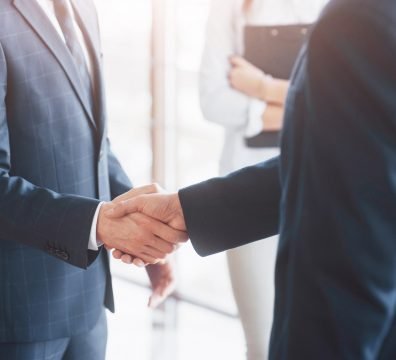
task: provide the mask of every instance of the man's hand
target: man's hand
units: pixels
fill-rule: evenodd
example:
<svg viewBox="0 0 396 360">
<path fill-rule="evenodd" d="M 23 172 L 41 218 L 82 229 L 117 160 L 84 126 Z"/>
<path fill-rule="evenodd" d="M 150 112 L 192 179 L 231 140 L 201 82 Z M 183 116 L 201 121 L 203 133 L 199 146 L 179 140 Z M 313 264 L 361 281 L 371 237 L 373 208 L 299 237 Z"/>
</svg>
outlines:
<svg viewBox="0 0 396 360">
<path fill-rule="evenodd" d="M 182 209 L 179 198 L 177 193 L 169 194 L 163 194 L 159 193 L 155 194 L 150 194 L 138 195 L 127 199 L 128 192 L 124 195 L 126 200 L 124 200 L 117 202 L 106 212 L 106 216 L 113 219 L 121 218 L 127 215 L 138 212 L 167 224 L 174 229 L 185 232 L 186 230 L 186 226 Z M 174 244 L 181 241 L 173 241 Z"/>
<path fill-rule="evenodd" d="M 154 184 L 140 188 L 136 188 L 114 200 L 114 206 L 105 214 L 111 218 L 120 218 L 136 212 L 139 212 L 156 219 L 171 226 L 171 227 L 184 233 L 184 238 L 177 240 L 178 244 L 182 243 L 188 240 L 188 235 L 185 233 L 186 227 L 180 202 L 177 194 L 165 194 L 159 186 Z M 133 262 L 137 267 L 145 266 L 147 263 L 141 258 L 137 256 L 133 256 L 117 248 L 113 252 L 113 257 L 117 259 L 121 259 L 124 263 L 129 264 Z M 176 250 L 177 246 L 174 242 L 174 250 Z"/>
<path fill-rule="evenodd" d="M 172 253 L 179 242 L 186 241 L 186 236 L 184 232 L 174 229 L 160 221 L 140 213 L 125 213 L 125 216 L 111 217 L 106 216 L 106 213 L 115 205 L 111 203 L 107 203 L 102 205 L 99 213 L 97 227 L 97 238 L 109 249 L 115 248 L 125 253 L 133 255 L 147 263 L 154 264 L 166 258 L 168 254 Z M 122 210 L 118 209 L 117 214 Z"/>
<path fill-rule="evenodd" d="M 168 296 L 172 294 L 175 289 L 176 285 L 176 280 L 174 272 L 174 265 L 173 258 L 169 257 L 165 262 L 152 265 L 147 265 L 146 270 L 150 280 L 153 292 L 149 299 L 148 306 L 151 308 L 155 308 L 163 302 Z"/>
</svg>

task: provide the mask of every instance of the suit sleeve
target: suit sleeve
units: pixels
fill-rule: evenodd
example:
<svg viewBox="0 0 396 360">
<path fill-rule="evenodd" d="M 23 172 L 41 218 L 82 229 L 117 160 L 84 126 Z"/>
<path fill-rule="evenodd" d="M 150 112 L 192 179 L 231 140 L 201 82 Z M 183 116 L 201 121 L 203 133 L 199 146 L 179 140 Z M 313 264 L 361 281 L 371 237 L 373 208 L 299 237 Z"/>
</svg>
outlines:
<svg viewBox="0 0 396 360">
<path fill-rule="evenodd" d="M 328 358 L 391 359 L 395 354 L 379 354 L 380 349 L 386 351 L 387 337 L 395 317 L 396 231 L 396 68 L 396 34 L 387 14 L 381 12 L 381 7 L 373 2 L 365 2 L 351 1 L 335 7 L 322 19 L 310 38 L 306 66 L 307 80 L 304 86 L 304 97 L 309 105 L 306 123 L 305 153 L 302 172 L 306 182 L 306 194 L 302 218 L 298 225 L 301 230 L 297 237 L 305 262 L 304 266 L 312 266 L 299 293 L 306 295 L 300 302 L 295 301 L 296 313 L 304 307 L 318 308 L 316 303 L 326 310 L 319 318 L 306 317 L 306 323 L 314 322 L 328 347 L 323 346 L 322 352 L 328 354 Z M 310 358 L 308 348 L 304 358 Z M 310 297 L 307 289 L 314 289 Z M 297 329 L 298 323 L 291 326 Z"/>
<path fill-rule="evenodd" d="M 0 43 L 0 241 L 13 241 L 39 249 L 71 264 L 85 269 L 95 257 L 87 251 L 90 231 L 94 214 L 99 201 L 82 197 L 59 194 L 44 188 L 38 187 L 20 177 L 10 175 L 12 168 L 11 161 L 12 155 L 10 150 L 6 104 L 7 82 L 7 65 L 5 55 Z"/>
<path fill-rule="evenodd" d="M 183 210 L 189 236 L 194 247 L 198 254 L 205 256 L 243 245 L 277 234 L 279 225 L 280 184 L 279 180 L 278 157 L 268 161 L 233 173 L 226 177 L 212 179 L 190 187 L 180 190 L 179 195 Z"/>
</svg>

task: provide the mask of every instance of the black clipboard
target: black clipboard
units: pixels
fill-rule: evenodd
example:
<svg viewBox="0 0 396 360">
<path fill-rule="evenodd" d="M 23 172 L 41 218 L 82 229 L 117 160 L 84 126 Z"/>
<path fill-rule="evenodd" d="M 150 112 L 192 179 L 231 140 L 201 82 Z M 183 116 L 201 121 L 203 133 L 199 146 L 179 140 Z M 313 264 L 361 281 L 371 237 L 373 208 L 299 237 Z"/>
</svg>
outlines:
<svg viewBox="0 0 396 360">
<path fill-rule="evenodd" d="M 244 58 L 267 74 L 275 78 L 287 80 L 290 79 L 295 63 L 299 53 L 309 34 L 312 24 L 299 24 L 297 25 L 265 26 L 246 26 L 244 33 L 244 43 L 245 49 Z M 279 147 L 279 143 L 280 131 L 264 131 L 253 137 L 245 138 L 246 146 L 253 148 Z"/>
</svg>

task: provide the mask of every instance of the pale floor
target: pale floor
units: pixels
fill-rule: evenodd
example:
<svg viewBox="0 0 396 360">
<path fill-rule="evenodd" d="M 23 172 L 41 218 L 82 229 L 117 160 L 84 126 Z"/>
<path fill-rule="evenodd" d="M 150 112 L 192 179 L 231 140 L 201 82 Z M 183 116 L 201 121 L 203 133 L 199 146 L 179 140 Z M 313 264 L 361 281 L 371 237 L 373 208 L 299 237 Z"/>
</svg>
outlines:
<svg viewBox="0 0 396 360">
<path fill-rule="evenodd" d="M 148 291 L 119 280 L 114 280 L 117 309 L 116 315 L 108 313 L 109 336 L 108 345 L 107 360 L 201 360 L 205 359 L 212 360 L 240 360 L 244 359 L 243 335 L 238 322 L 234 320 L 198 309 L 190 305 L 178 305 L 178 324 L 176 332 L 169 331 L 166 335 L 167 342 L 165 346 L 157 345 L 155 334 L 151 329 L 154 313 L 146 307 Z"/>
</svg>

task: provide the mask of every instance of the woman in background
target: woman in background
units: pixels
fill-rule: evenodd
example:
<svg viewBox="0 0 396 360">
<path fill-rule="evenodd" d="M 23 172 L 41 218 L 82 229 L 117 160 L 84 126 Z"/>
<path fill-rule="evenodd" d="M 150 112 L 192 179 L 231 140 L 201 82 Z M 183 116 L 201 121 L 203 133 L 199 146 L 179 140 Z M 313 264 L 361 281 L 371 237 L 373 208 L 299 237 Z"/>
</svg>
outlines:
<svg viewBox="0 0 396 360">
<path fill-rule="evenodd" d="M 244 59 L 244 30 L 246 26 L 273 26 L 299 24 L 310 24 L 315 22 L 327 0 L 213 0 L 207 28 L 206 43 L 201 67 L 200 88 L 201 105 L 204 116 L 209 120 L 223 126 L 225 131 L 225 142 L 219 170 L 224 175 L 243 167 L 258 163 L 277 155 L 278 148 L 250 148 L 246 146 L 245 138 L 256 134 L 262 130 L 271 131 L 279 130 L 282 126 L 283 108 L 288 87 L 288 81 L 274 78 L 269 74 L 264 73 Z M 274 298 L 274 273 L 277 242 L 277 236 L 227 252 L 228 265 L 234 294 L 246 338 L 248 360 L 262 360 L 268 357 L 269 338 L 271 329 Z M 263 48 L 263 52 L 272 50 Z"/>
</svg>

